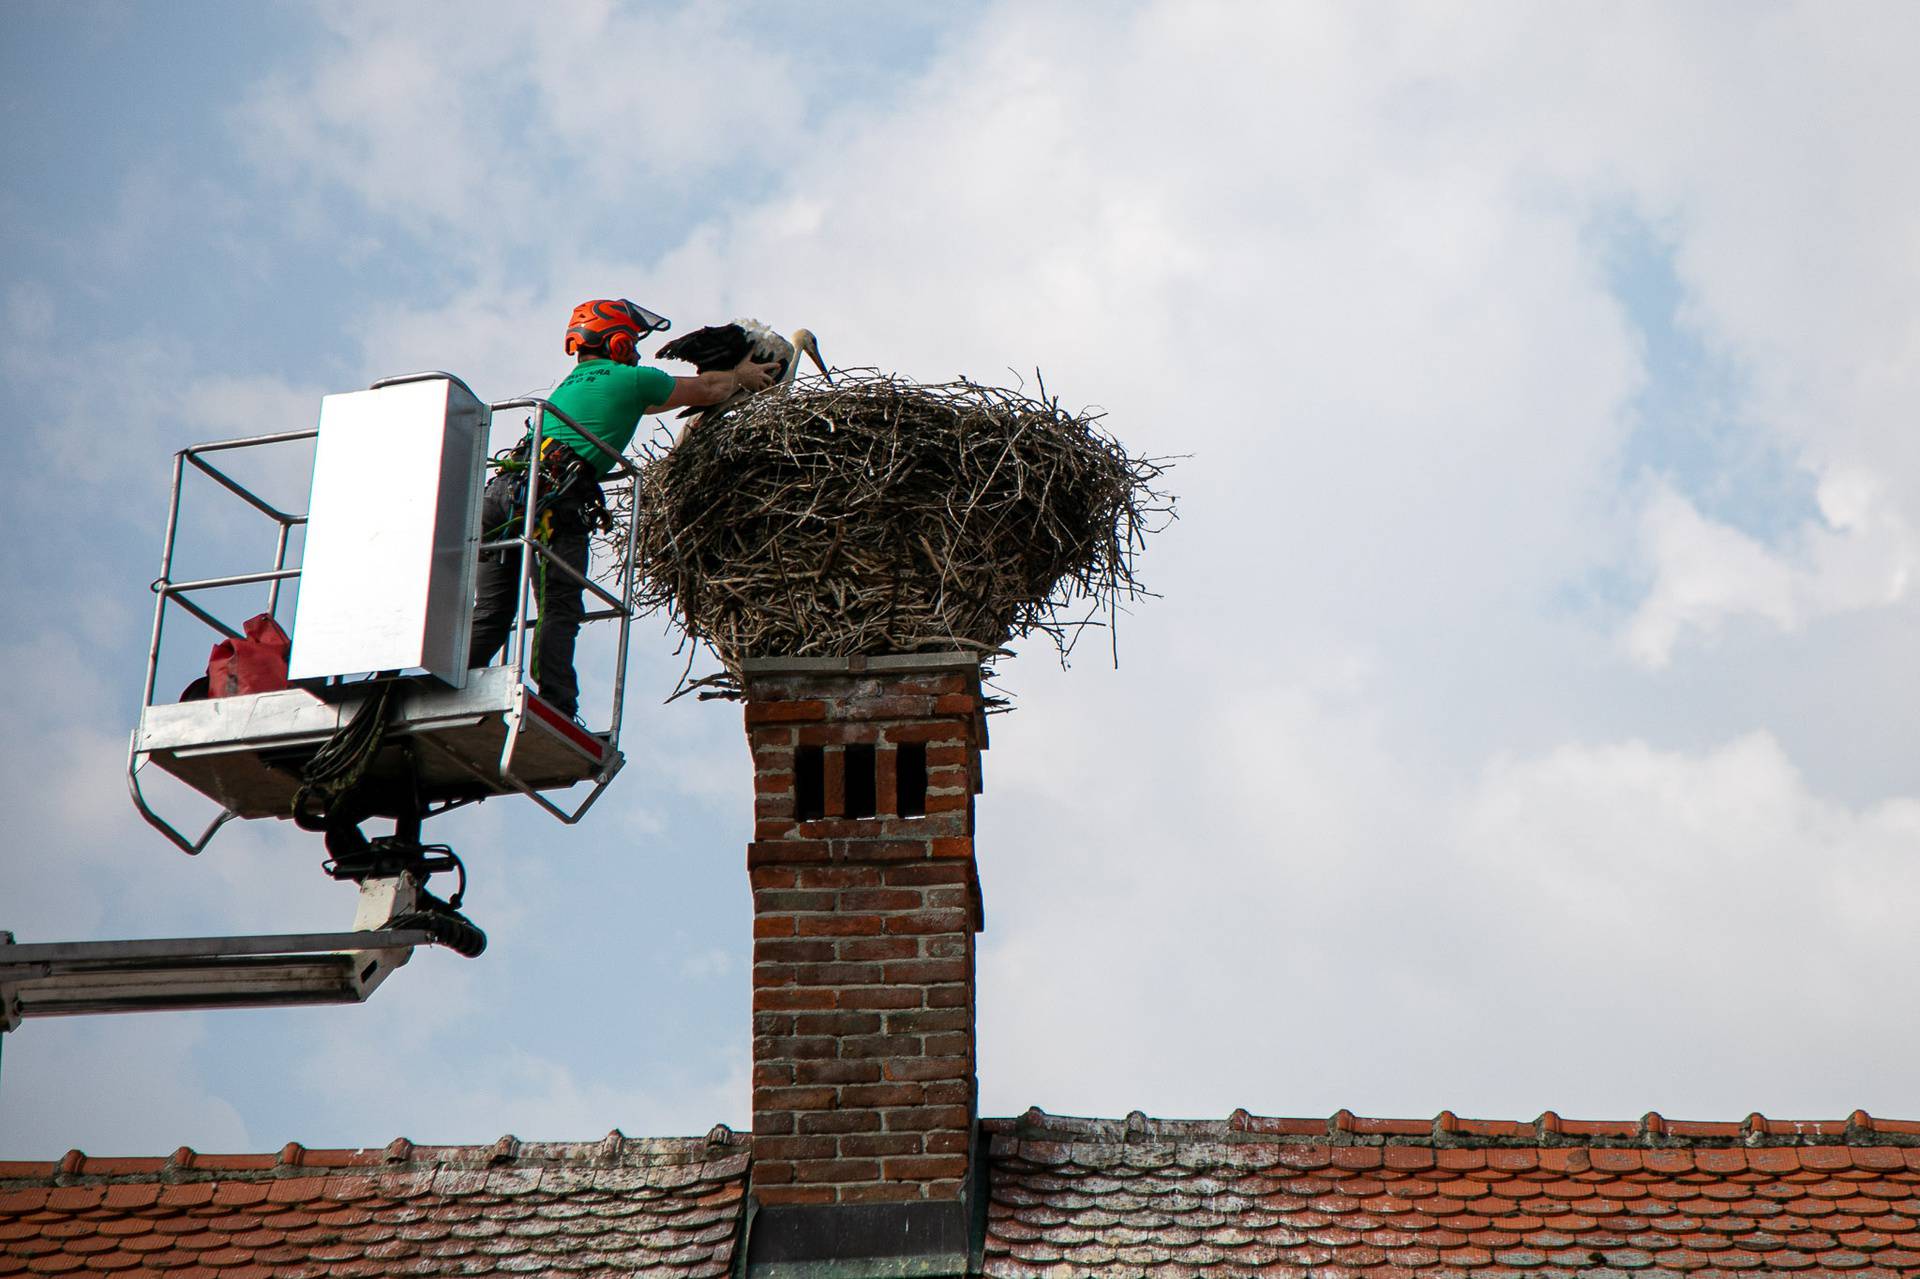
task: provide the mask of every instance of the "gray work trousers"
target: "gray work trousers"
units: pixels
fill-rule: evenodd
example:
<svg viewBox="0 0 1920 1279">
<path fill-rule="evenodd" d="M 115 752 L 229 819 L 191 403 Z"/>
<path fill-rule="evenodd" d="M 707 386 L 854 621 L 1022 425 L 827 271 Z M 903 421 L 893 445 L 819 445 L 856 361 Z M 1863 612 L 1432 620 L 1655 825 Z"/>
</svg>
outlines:
<svg viewBox="0 0 1920 1279">
<path fill-rule="evenodd" d="M 548 566 L 537 555 L 531 557 L 532 601 L 540 619 L 536 631 L 529 634 L 530 664 L 536 673 L 539 696 L 570 717 L 578 713 L 579 687 L 573 661 L 578 631 L 584 614 L 582 586 Z M 497 653 L 511 632 L 520 583 L 521 551 L 517 548 L 483 553 L 478 570 L 468 667 L 483 667 Z M 585 576 L 590 558 L 589 528 L 581 508 L 595 496 L 598 485 L 586 480 L 551 507 L 553 532 L 547 544 L 559 559 Z M 520 532 L 522 487 L 517 476 L 498 475 L 488 483 L 483 496 L 482 521 L 486 541 Z"/>
</svg>

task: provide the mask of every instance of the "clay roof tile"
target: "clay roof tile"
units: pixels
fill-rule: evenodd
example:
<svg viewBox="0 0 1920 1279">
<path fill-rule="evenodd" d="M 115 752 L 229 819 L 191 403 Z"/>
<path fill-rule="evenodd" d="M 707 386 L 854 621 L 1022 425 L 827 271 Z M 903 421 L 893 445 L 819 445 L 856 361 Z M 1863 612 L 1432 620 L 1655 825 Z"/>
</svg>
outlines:
<svg viewBox="0 0 1920 1279">
<path fill-rule="evenodd" d="M 1058 1262 L 1198 1279 L 1289 1267 L 1376 1279 L 1462 1267 L 1502 1276 L 1547 1271 L 1668 1271 L 1705 1274 L 1825 1272 L 1920 1276 L 1920 1139 L 1920 1133 L 1857 1113 L 1847 1121 L 1702 1123 L 1649 1115 L 1638 1121 L 1569 1121 L 1549 1112 L 1530 1124 L 1460 1119 L 1446 1112 L 1431 1122 L 1372 1120 L 1342 1112 L 1329 1121 L 1264 1119 L 1241 1111 L 1222 1126 L 1146 1121 L 1176 1157 L 1157 1168 L 1135 1169 L 1123 1185 L 1101 1147 L 1125 1141 L 1111 1121 L 1078 1121 L 1031 1111 L 1020 1123 L 1026 1142 L 993 1146 L 985 1274 L 1042 1277 Z M 1204 1182 L 1209 1208 L 1196 1211 L 1191 1185 Z"/>
</svg>

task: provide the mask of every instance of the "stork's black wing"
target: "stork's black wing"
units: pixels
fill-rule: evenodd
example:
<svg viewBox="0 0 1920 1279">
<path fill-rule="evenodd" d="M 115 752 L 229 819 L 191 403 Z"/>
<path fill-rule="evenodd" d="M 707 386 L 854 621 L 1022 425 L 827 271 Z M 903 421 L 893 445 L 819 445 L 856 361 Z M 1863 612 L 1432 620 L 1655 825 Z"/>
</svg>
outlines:
<svg viewBox="0 0 1920 1279">
<path fill-rule="evenodd" d="M 691 363 L 702 373 L 718 370 L 732 370 L 748 356 L 749 340 L 747 332 L 738 324 L 705 327 L 691 332 L 662 345 L 657 352 L 658 357 L 681 360 Z"/>
</svg>

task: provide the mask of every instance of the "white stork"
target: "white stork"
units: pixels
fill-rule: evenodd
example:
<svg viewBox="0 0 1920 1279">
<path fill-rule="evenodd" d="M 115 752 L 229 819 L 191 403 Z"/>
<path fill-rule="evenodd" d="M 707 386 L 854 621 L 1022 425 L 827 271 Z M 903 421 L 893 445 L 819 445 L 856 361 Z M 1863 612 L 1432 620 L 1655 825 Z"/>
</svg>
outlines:
<svg viewBox="0 0 1920 1279">
<path fill-rule="evenodd" d="M 816 336 L 807 328 L 795 329 L 790 340 L 756 319 L 741 319 L 729 324 L 704 327 L 675 339 L 658 348 L 658 357 L 690 362 L 702 373 L 733 370 L 747 361 L 774 364 L 774 384 L 781 387 L 793 382 L 797 375 L 798 353 L 804 352 L 830 383 L 831 375 L 821 356 Z M 685 410 L 681 417 L 716 415 L 745 399 L 750 392 L 739 391 L 718 404 Z"/>
</svg>

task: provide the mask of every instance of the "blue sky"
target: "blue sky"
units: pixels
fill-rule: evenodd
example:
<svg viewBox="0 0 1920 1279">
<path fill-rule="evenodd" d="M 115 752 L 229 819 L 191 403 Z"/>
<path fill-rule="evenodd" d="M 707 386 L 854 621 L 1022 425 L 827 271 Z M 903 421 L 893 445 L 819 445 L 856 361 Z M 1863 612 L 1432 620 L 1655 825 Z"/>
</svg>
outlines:
<svg viewBox="0 0 1920 1279">
<path fill-rule="evenodd" d="M 231 830 L 189 862 L 137 821 L 122 788 L 172 451 L 191 441 L 311 424 L 321 395 L 424 366 L 452 369 L 493 400 L 542 388 L 560 374 L 563 316 L 583 296 L 630 295 L 690 327 L 740 314 L 815 330 L 836 363 L 1006 381 L 1034 367 L 1141 453 L 1178 454 L 1182 517 L 1142 561 L 1159 599 L 1124 617 L 1118 670 L 1091 643 L 1068 671 L 1031 645 L 1001 671 L 1020 708 L 997 724 L 982 806 L 982 1109 L 1187 1116 L 1253 1112 L 1734 1117 L 1909 1114 L 1918 1029 L 1885 1022 L 1882 974 L 1905 971 L 1904 903 L 1920 888 L 1920 693 L 1909 676 L 1917 536 L 1915 175 L 1895 163 L 1915 110 L 1910 9 L 1800 6 L 945 5 L 580 4 L 519 6 L 16 3 L 1 9 L 0 382 L 27 447 L 6 481 L 0 586 L 16 604 L 0 701 L 0 924 L 31 940 L 341 926 L 352 895 L 319 875 L 315 842 L 276 822 Z M 475 870 L 472 908 L 494 940 L 480 962 L 424 953 L 362 1009 L 35 1022 L 8 1038 L 0 1074 L 0 1156 L 343 1144 L 686 1133 L 745 1119 L 748 775 L 736 708 L 661 703 L 684 660 L 656 621 L 635 628 L 626 773 L 577 829 L 503 801 L 440 822 Z M 229 523 L 195 525 L 193 553 L 230 557 Z"/>
</svg>

